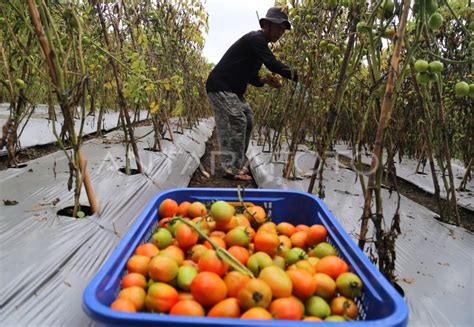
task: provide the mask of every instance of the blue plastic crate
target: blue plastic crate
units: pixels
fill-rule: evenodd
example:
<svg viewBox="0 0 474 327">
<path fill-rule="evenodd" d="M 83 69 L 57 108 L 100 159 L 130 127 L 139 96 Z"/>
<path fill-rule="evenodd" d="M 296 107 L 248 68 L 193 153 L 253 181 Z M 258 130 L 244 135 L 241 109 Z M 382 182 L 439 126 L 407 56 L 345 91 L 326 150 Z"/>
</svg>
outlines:
<svg viewBox="0 0 474 327">
<path fill-rule="evenodd" d="M 204 326 L 272 326 L 276 324 L 283 326 L 300 326 L 311 322 L 280 320 L 267 321 L 220 318 L 192 317 L 140 312 L 141 313 L 126 313 L 110 309 L 109 305 L 114 301 L 120 289 L 120 282 L 128 259 L 132 256 L 135 249 L 139 244 L 150 240 L 152 232 L 157 225 L 157 208 L 164 199 L 171 198 L 178 202 L 187 201 L 200 201 L 209 205 L 214 200 L 238 201 L 237 189 L 193 188 L 167 190 L 158 194 L 142 212 L 110 257 L 84 291 L 83 300 L 83 308 L 91 318 L 102 324 L 120 326 L 177 326 L 181 325 Z M 364 283 L 363 294 L 355 300 L 359 309 L 358 320 L 344 323 L 344 326 L 406 326 L 408 322 L 408 309 L 405 301 L 355 244 L 320 199 L 308 193 L 289 190 L 247 189 L 241 192 L 244 200 L 264 207 L 275 222 L 286 221 L 296 224 L 304 224 L 311 225 L 317 223 L 324 225 L 328 231 L 328 241 L 336 248 L 338 255 L 344 259 Z M 318 322 L 318 326 L 329 324 L 334 324 Z"/>
</svg>

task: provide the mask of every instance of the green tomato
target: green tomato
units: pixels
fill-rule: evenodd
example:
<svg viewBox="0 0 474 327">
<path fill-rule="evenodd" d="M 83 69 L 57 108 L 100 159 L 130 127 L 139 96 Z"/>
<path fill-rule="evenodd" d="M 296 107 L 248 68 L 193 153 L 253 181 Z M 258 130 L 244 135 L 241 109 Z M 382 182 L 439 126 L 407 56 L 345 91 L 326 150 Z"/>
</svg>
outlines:
<svg viewBox="0 0 474 327">
<path fill-rule="evenodd" d="M 430 82 L 430 78 L 427 73 L 423 72 L 422 73 L 418 73 L 416 76 L 416 80 L 419 84 L 424 85 L 429 83 Z"/>
<path fill-rule="evenodd" d="M 435 31 L 439 30 L 439 29 L 442 25 L 443 21 L 443 17 L 442 15 L 438 13 L 435 13 L 431 15 L 428 22 L 428 26 L 431 27 L 429 28 Z"/>
<path fill-rule="evenodd" d="M 474 85 L 472 82 L 469 86 L 469 97 L 472 99 L 474 99 Z"/>
<path fill-rule="evenodd" d="M 429 63 L 429 67 L 428 68 L 429 72 L 437 74 L 441 73 L 443 69 L 443 63 L 439 61 L 434 61 Z"/>
<path fill-rule="evenodd" d="M 468 95 L 470 90 L 470 85 L 463 81 L 462 82 L 458 82 L 455 86 L 455 89 L 454 89 L 456 97 L 462 97 Z"/>
<path fill-rule="evenodd" d="M 426 72 L 429 68 L 429 63 L 427 61 L 419 59 L 419 60 L 416 61 L 414 65 L 415 71 L 418 73 Z"/>
</svg>

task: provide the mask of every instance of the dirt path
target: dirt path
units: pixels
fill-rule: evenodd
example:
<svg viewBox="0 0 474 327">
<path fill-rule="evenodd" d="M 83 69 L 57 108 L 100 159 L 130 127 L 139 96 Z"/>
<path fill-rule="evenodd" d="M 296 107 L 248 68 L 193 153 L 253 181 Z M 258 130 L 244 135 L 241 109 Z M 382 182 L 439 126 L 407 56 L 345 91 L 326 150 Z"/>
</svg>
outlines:
<svg viewBox="0 0 474 327">
<path fill-rule="evenodd" d="M 218 150 L 218 143 L 215 128 L 213 134 L 206 144 L 206 151 L 204 155 L 201 159 L 202 168 L 211 175 L 208 177 L 202 171 L 202 169 L 197 169 L 193 175 L 190 182 L 189 187 L 201 187 L 224 188 L 235 188 L 239 185 L 244 188 L 258 188 L 254 180 L 247 182 L 229 180 L 222 177 L 224 173 L 224 171 L 221 166 L 220 158 L 217 154 Z"/>
</svg>

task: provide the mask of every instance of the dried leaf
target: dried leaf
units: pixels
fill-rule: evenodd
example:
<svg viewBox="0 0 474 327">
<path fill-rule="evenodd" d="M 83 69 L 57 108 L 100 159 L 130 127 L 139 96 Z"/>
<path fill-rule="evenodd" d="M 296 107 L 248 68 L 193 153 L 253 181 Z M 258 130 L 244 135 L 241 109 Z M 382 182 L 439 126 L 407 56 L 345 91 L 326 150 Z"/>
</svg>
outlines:
<svg viewBox="0 0 474 327">
<path fill-rule="evenodd" d="M 3 202 L 5 206 L 10 206 L 18 204 L 18 201 L 14 200 L 3 199 Z"/>
</svg>

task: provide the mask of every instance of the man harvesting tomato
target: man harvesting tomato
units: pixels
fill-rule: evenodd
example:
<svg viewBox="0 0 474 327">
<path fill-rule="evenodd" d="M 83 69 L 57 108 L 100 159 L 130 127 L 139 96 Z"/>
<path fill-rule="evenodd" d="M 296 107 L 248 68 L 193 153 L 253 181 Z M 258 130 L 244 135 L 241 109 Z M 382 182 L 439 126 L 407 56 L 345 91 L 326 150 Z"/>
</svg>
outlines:
<svg viewBox="0 0 474 327">
<path fill-rule="evenodd" d="M 274 78 L 266 76 L 260 78 L 259 71 L 263 63 L 272 72 L 297 82 L 297 74 L 286 65 L 278 61 L 268 47 L 268 43 L 278 41 L 286 30 L 292 29 L 287 14 L 277 7 L 272 7 L 267 12 L 266 16 L 259 21 L 261 30 L 248 33 L 235 42 L 227 51 L 211 72 L 206 83 L 206 88 L 211 106 L 215 116 L 216 125 L 222 165 L 225 171 L 225 178 L 243 181 L 248 181 L 252 179 L 244 167 L 245 154 L 249 146 L 253 124 L 253 111 L 243 97 L 249 83 L 259 88 L 267 84 L 278 89 L 282 85 Z"/>
</svg>

